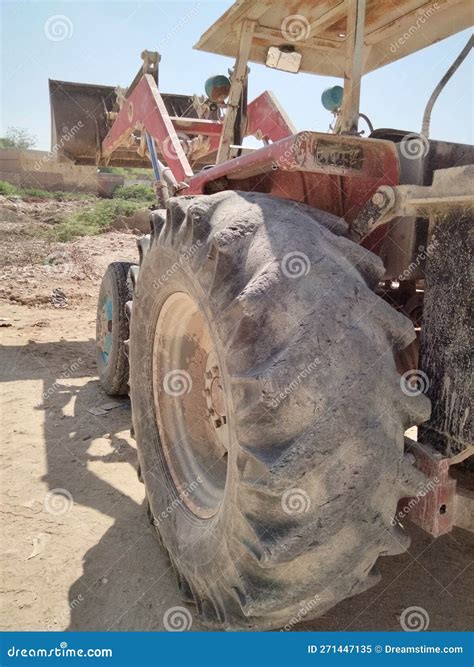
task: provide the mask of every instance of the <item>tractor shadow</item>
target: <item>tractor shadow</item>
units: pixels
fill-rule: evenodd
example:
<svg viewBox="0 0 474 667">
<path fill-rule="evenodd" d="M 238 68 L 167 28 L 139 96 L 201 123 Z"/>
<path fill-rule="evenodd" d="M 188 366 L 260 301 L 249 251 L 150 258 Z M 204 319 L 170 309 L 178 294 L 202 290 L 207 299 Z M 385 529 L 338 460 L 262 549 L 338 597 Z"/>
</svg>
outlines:
<svg viewBox="0 0 474 667">
<path fill-rule="evenodd" d="M 382 577 L 380 582 L 371 589 L 341 602 L 318 618 L 295 625 L 294 630 L 302 631 L 402 631 L 403 611 L 414 607 L 424 609 L 423 616 L 428 622 L 427 627 L 419 628 L 434 631 L 468 631 L 474 623 L 474 609 L 468 593 L 474 584 L 474 573 L 472 555 L 474 548 L 474 535 L 468 531 L 455 527 L 451 533 L 434 538 L 406 519 L 404 525 L 411 538 L 411 545 L 405 553 L 396 556 L 380 557 L 376 563 Z"/>
<path fill-rule="evenodd" d="M 75 503 L 64 520 L 67 528 L 57 535 L 59 555 L 52 553 L 52 560 L 46 564 L 50 574 L 62 569 L 71 550 L 84 554 L 82 574 L 70 585 L 67 597 L 67 613 L 60 613 L 47 624 L 50 630 L 161 630 L 167 609 L 182 605 L 171 566 L 148 520 L 144 500 L 144 486 L 138 482 L 136 448 L 129 436 L 130 408 L 128 398 L 110 399 L 102 390 L 96 377 L 94 341 L 84 340 L 29 344 L 25 346 L 4 346 L 1 351 L 1 365 L 5 381 L 42 380 L 42 400 L 32 409 L 42 411 L 47 472 L 42 479 L 50 489 L 66 489 Z M 378 559 L 383 580 L 372 589 L 344 601 L 319 618 L 294 625 L 293 631 L 352 630 L 400 630 L 400 615 L 409 607 L 423 607 L 430 616 L 429 630 L 466 630 L 474 624 L 474 614 L 467 595 L 474 581 L 471 556 L 474 545 L 473 535 L 456 527 L 452 533 L 435 540 L 407 521 L 412 540 L 409 551 L 403 555 Z M 113 401 L 118 405 L 104 414 L 95 415 L 88 411 Z M 193 613 L 192 630 L 204 630 Z M 69 580 L 59 573 L 58 586 Z"/>
<path fill-rule="evenodd" d="M 57 518 L 66 523 L 66 529 L 57 535 L 58 549 L 64 555 L 70 550 L 84 553 L 82 575 L 70 586 L 66 605 L 69 612 L 59 611 L 46 621 L 49 630 L 152 630 L 161 628 L 163 615 L 168 608 L 180 604 L 174 574 L 148 520 L 144 499 L 144 488 L 137 478 L 137 460 L 136 449 L 129 433 L 131 418 L 129 399 L 125 397 L 111 398 L 103 392 L 96 377 L 94 341 L 61 341 L 45 343 L 31 342 L 21 346 L 6 346 L 2 347 L 0 364 L 4 381 L 36 380 L 42 382 L 42 396 L 32 410 L 42 412 L 43 434 L 38 440 L 44 440 L 47 473 L 39 480 L 46 483 L 49 490 L 66 490 L 74 502 L 68 514 Z M 67 558 L 51 553 L 51 561 L 45 563 L 50 573 L 62 568 Z M 118 404 L 103 414 L 90 413 L 110 403 Z M 58 585 L 68 579 L 60 573 Z"/>
</svg>

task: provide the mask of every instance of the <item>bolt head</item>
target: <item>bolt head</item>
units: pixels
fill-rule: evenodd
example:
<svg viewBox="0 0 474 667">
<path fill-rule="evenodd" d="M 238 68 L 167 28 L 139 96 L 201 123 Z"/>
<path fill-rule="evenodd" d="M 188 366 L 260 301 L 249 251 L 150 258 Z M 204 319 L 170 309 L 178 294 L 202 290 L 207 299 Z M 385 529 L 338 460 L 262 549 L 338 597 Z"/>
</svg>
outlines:
<svg viewBox="0 0 474 667">
<path fill-rule="evenodd" d="M 376 206 L 380 208 L 384 206 L 386 202 L 386 195 L 382 192 L 375 192 L 372 198 L 372 203 Z"/>
</svg>

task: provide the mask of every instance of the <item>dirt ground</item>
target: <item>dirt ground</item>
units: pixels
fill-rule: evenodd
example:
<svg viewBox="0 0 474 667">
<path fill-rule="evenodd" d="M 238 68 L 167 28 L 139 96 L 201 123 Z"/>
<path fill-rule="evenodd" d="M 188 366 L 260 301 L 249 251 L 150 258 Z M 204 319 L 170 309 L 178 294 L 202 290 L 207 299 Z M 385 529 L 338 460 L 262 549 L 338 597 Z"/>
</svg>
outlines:
<svg viewBox="0 0 474 667">
<path fill-rule="evenodd" d="M 2 415 L 2 537 L 1 546 L 2 595 L 0 627 L 9 630 L 162 630 L 164 615 L 170 608 L 182 605 L 170 566 L 149 525 L 144 504 L 144 488 L 137 480 L 135 443 L 129 437 L 130 411 L 128 399 L 112 401 L 100 389 L 95 370 L 95 306 L 101 274 L 110 260 L 136 259 L 136 237 L 131 233 L 113 233 L 52 246 L 34 236 L 34 224 L 48 224 L 40 210 L 35 217 L 28 207 L 20 212 L 0 207 L 0 250 L 4 265 L 0 268 Z M 474 627 L 474 611 L 471 595 L 474 585 L 474 535 L 459 528 L 435 540 L 406 521 L 413 541 L 407 554 L 379 559 L 382 582 L 367 592 L 343 602 L 316 621 L 295 626 L 295 630 L 400 630 L 400 616 L 407 607 L 420 607 L 427 612 L 430 630 L 465 630 Z M 192 630 L 203 630 L 192 609 Z"/>
</svg>

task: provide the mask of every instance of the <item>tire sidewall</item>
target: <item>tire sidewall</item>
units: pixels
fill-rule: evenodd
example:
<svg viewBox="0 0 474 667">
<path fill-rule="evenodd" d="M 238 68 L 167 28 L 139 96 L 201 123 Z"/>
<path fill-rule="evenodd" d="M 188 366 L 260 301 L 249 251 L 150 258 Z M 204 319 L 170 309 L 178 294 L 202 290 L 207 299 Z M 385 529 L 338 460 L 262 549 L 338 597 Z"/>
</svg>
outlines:
<svg viewBox="0 0 474 667">
<path fill-rule="evenodd" d="M 145 483 L 147 496 L 154 518 L 154 522 L 171 556 L 180 560 L 180 568 L 196 571 L 202 576 L 216 572 L 213 563 L 219 563 L 220 572 L 228 559 L 227 543 L 235 528 L 232 509 L 236 490 L 235 480 L 237 463 L 236 438 L 232 431 L 232 403 L 223 345 L 217 334 L 214 322 L 216 317 L 211 303 L 196 274 L 188 263 L 179 261 L 179 254 L 170 247 L 159 246 L 155 243 L 143 261 L 135 290 L 130 345 L 131 364 L 130 389 L 134 430 L 138 446 L 140 464 Z M 227 407 L 229 411 L 228 420 L 231 445 L 228 454 L 227 476 L 223 500 L 216 514 L 209 519 L 201 519 L 190 511 L 173 483 L 164 458 L 154 407 L 152 359 L 155 330 L 160 312 L 166 300 L 175 292 L 184 292 L 196 302 L 214 341 L 224 384 Z"/>
</svg>

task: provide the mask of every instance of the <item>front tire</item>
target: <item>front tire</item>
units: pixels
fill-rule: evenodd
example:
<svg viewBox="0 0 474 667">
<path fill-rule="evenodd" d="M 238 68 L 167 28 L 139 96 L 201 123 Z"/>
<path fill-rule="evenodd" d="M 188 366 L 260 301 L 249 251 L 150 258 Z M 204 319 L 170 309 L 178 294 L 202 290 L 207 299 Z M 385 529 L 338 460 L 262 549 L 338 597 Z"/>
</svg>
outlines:
<svg viewBox="0 0 474 667">
<path fill-rule="evenodd" d="M 429 404 L 425 397 L 404 395 L 392 352 L 409 344 L 415 335 L 411 323 L 372 292 L 384 272 L 380 259 L 344 238 L 346 226 L 339 218 L 303 205 L 257 193 L 223 192 L 214 195 L 171 199 L 166 218 L 157 213 L 152 234 L 143 244 L 135 289 L 130 344 L 132 413 L 141 470 L 154 523 L 175 569 L 183 596 L 196 604 L 204 623 L 235 629 L 261 629 L 288 626 L 321 614 L 339 601 L 379 581 L 374 566 L 378 556 L 402 552 L 410 541 L 393 519 L 399 497 L 410 495 L 420 478 L 403 457 L 404 430 L 428 417 Z"/>
<path fill-rule="evenodd" d="M 128 394 L 129 366 L 125 343 L 129 336 L 129 324 L 126 312 L 126 304 L 132 300 L 132 287 L 129 276 L 129 271 L 134 265 L 129 262 L 113 262 L 108 266 L 101 283 L 98 300 L 96 324 L 96 358 L 100 384 L 106 393 L 111 396 Z"/>
</svg>

